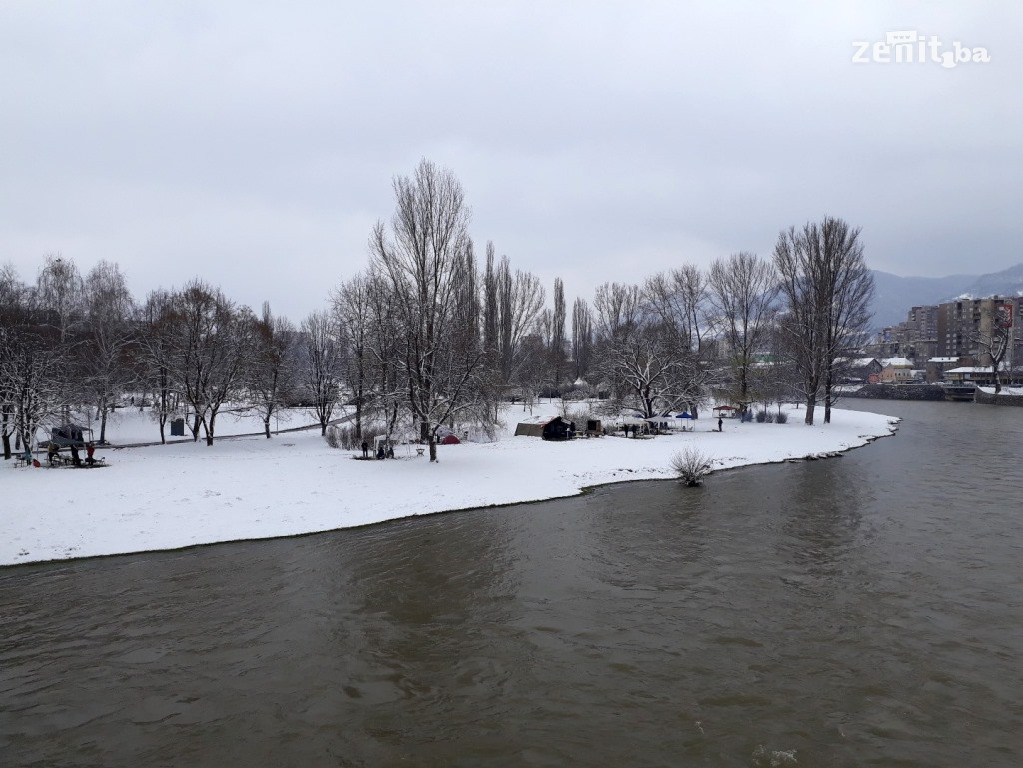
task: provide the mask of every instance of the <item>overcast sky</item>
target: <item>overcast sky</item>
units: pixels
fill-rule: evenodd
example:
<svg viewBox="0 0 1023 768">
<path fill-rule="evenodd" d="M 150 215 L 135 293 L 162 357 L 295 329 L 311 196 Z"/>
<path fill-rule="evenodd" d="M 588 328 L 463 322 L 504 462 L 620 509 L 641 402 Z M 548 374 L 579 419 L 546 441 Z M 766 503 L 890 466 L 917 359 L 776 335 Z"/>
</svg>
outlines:
<svg viewBox="0 0 1023 768">
<path fill-rule="evenodd" d="M 1016 2 L 488 2 L 53 2 L 0 0 L 0 258 L 32 282 L 47 252 L 73 258 L 84 274 L 101 259 L 118 262 L 137 297 L 202 276 L 238 302 L 258 308 L 264 299 L 296 321 L 327 305 L 329 289 L 366 267 L 370 228 L 393 213 L 392 179 L 427 158 L 456 174 L 472 209 L 471 233 L 481 255 L 488 240 L 518 268 L 535 272 L 548 288 L 561 276 L 569 303 L 606 281 L 637 282 L 657 271 L 750 250 L 768 257 L 780 229 L 829 214 L 861 227 L 869 266 L 898 274 L 929 276 L 996 271 L 1023 261 L 1023 97 L 1023 4 Z M 936 36 L 942 53 L 984 46 L 991 60 L 946 68 L 937 63 L 853 63 L 854 42 L 883 42 L 891 30 Z"/>
</svg>

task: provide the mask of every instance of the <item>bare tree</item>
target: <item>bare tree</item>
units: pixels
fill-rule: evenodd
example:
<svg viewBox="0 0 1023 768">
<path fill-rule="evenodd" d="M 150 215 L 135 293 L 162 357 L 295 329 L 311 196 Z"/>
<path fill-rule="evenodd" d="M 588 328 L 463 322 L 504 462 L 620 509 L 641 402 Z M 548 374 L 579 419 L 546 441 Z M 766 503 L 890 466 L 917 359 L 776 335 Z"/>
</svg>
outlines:
<svg viewBox="0 0 1023 768">
<path fill-rule="evenodd" d="M 69 342 L 73 327 L 84 319 L 82 301 L 84 284 L 78 269 L 73 260 L 64 258 L 59 254 L 46 254 L 43 267 L 39 274 L 37 282 L 37 292 L 39 307 L 45 314 L 47 324 L 56 329 L 59 343 L 64 344 Z"/>
<path fill-rule="evenodd" d="M 708 287 L 704 274 L 695 265 L 687 264 L 668 272 L 656 274 L 645 281 L 642 296 L 646 310 L 660 319 L 663 334 L 669 339 L 668 347 L 676 360 L 674 372 L 678 378 L 673 387 L 683 399 L 674 403 L 671 407 L 687 407 L 695 416 L 704 399 L 706 390 L 711 381 L 710 361 L 716 352 L 716 345 L 709 334 L 710 324 L 706 316 Z"/>
<path fill-rule="evenodd" d="M 159 427 L 161 443 L 166 443 L 165 427 L 171 416 L 178 411 L 181 382 L 178 377 L 181 371 L 178 359 L 181 351 L 181 342 L 184 335 L 183 318 L 177 308 L 173 294 L 164 290 L 156 290 L 149 294 L 141 310 L 139 341 L 140 379 L 144 384 L 144 391 L 150 391 L 154 394 L 153 413 Z"/>
<path fill-rule="evenodd" d="M 550 310 L 543 310 L 537 324 L 537 332 L 525 335 L 520 346 L 520 361 L 516 374 L 516 381 L 523 393 L 523 410 L 528 407 L 532 414 L 532 408 L 543 391 L 549 377 L 547 361 L 548 357 L 547 352 L 548 347 L 543 335 L 543 326 L 548 325 L 549 321 Z"/>
<path fill-rule="evenodd" d="M 563 382 L 563 368 L 565 360 L 565 348 L 566 308 L 563 281 L 559 278 L 555 278 L 553 295 L 554 307 L 552 316 L 550 354 L 553 379 L 553 387 L 557 390 Z"/>
<path fill-rule="evenodd" d="M 822 281 L 820 260 L 813 254 L 810 241 L 805 231 L 799 232 L 793 227 L 780 233 L 774 252 L 774 262 L 780 276 L 780 292 L 785 300 L 785 306 L 777 324 L 780 332 L 779 346 L 785 356 L 791 363 L 796 374 L 798 389 L 806 404 L 804 422 L 808 425 L 814 424 L 814 411 L 825 374 L 823 328 L 819 303 Z"/>
<path fill-rule="evenodd" d="M 808 222 L 799 232 L 793 227 L 781 232 L 775 248 L 774 261 L 780 276 L 780 291 L 787 305 L 778 326 L 783 330 L 787 352 L 798 373 L 806 403 L 805 423 L 813 424 L 815 403 L 822 394 L 825 402 L 825 423 L 829 423 L 836 379 L 836 361 L 860 343 L 870 319 L 869 307 L 873 294 L 873 279 L 863 260 L 863 249 L 859 239 L 860 230 L 839 219 L 826 216 L 820 223 Z"/>
<path fill-rule="evenodd" d="M 49 370 L 48 375 L 59 384 L 60 395 L 64 402 L 62 418 L 69 421 L 71 402 L 83 396 L 75 356 L 77 342 L 76 333 L 84 319 L 83 304 L 83 281 L 74 260 L 64 258 L 59 254 L 48 254 L 38 275 L 34 298 L 34 314 L 41 328 L 38 338 L 45 338 L 48 345 L 48 354 L 61 358 L 62 364 Z"/>
<path fill-rule="evenodd" d="M 371 318 L 370 353 L 372 380 L 370 414 L 384 421 L 388 436 L 395 431 L 401 409 L 407 401 L 407 389 L 403 381 L 401 368 L 403 332 L 401 322 L 402 315 L 393 293 L 389 290 L 387 282 L 375 275 L 371 280 L 369 293 Z"/>
<path fill-rule="evenodd" d="M 532 330 L 545 302 L 545 292 L 538 278 L 531 273 L 518 270 L 512 273 L 508 257 L 503 256 L 497 274 L 498 331 L 500 372 L 502 383 L 511 382 L 515 377 L 516 367 L 520 361 L 520 345 L 524 336 Z"/>
<path fill-rule="evenodd" d="M 973 337 L 977 344 L 982 358 L 986 358 L 992 369 L 992 374 L 996 394 L 1001 391 L 999 369 L 1008 351 L 1012 335 L 1013 321 L 1013 306 L 1010 302 L 994 300 L 987 300 L 987 317 L 982 318 L 981 330 L 975 333 Z"/>
<path fill-rule="evenodd" d="M 703 351 L 704 339 L 708 325 L 705 314 L 708 286 L 703 273 L 693 265 L 685 265 L 666 273 L 658 273 L 646 280 L 642 292 L 644 301 L 670 328 L 677 337 L 679 345 L 698 355 Z"/>
<path fill-rule="evenodd" d="M 698 358 L 688 346 L 679 342 L 688 335 L 652 309 L 638 286 L 607 283 L 597 289 L 594 304 L 598 337 L 599 370 L 615 387 L 616 397 L 632 401 L 648 418 L 667 409 L 694 405 L 701 399 L 700 384 L 701 371 Z"/>
<path fill-rule="evenodd" d="M 100 423 L 99 443 L 104 443 L 106 439 L 107 416 L 111 408 L 133 379 L 133 371 L 129 355 L 136 336 L 134 326 L 136 311 L 135 302 L 117 264 L 101 261 L 87 275 L 84 286 L 85 331 L 80 348 L 81 380 L 85 393 L 94 403 Z"/>
<path fill-rule="evenodd" d="M 337 332 L 330 316 L 325 312 L 312 312 L 302 324 L 302 330 L 305 352 L 303 380 L 308 398 L 311 402 L 321 428 L 321 435 L 325 435 L 328 424 L 338 403 L 343 370 L 343 349 L 337 338 Z"/>
<path fill-rule="evenodd" d="M 734 400 L 744 406 L 750 403 L 750 369 L 756 353 L 762 350 L 771 333 L 774 314 L 774 305 L 778 290 L 777 276 L 772 264 L 748 252 L 740 252 L 714 262 L 709 275 L 709 297 L 729 351 L 731 363 L 737 383 Z"/>
<path fill-rule="evenodd" d="M 821 254 L 824 265 L 825 284 L 822 298 L 823 316 L 825 320 L 825 375 L 824 382 L 825 424 L 830 423 L 832 405 L 837 398 L 838 368 L 840 361 L 853 355 L 867 339 L 867 331 L 872 315 L 870 309 L 874 294 L 873 277 L 863 258 L 863 248 L 860 238 L 860 228 L 852 228 L 843 220 L 826 216 L 816 228 L 816 251 Z"/>
<path fill-rule="evenodd" d="M 253 319 L 253 347 L 247 373 L 249 394 L 255 409 L 263 422 L 266 439 L 271 437 L 270 423 L 295 387 L 295 349 L 296 337 L 294 325 L 285 317 L 273 316 L 269 302 L 264 302 L 261 316 Z"/>
<path fill-rule="evenodd" d="M 497 275 L 495 263 L 495 249 L 492 241 L 487 242 L 483 283 L 483 339 L 485 348 L 488 353 L 488 366 L 492 371 L 498 368 L 499 344 L 498 328 L 499 318 L 498 296 L 499 292 Z"/>
<path fill-rule="evenodd" d="M 377 224 L 371 237 L 371 255 L 373 268 L 388 284 L 400 316 L 403 378 L 406 382 L 410 409 L 419 426 L 421 438 L 428 441 L 431 461 L 437 461 L 436 436 L 438 427 L 471 401 L 470 391 L 475 385 L 485 386 L 482 375 L 485 362 L 482 345 L 461 345 L 453 336 L 459 326 L 456 311 L 456 273 L 464 268 L 461 260 L 467 252 L 469 215 L 461 186 L 451 173 L 423 159 L 411 177 L 397 177 L 393 184 L 397 206 L 388 234 L 382 222 Z"/>
<path fill-rule="evenodd" d="M 220 291 L 197 279 L 191 282 L 175 298 L 182 319 L 183 343 L 178 360 L 181 382 L 188 401 L 194 411 L 191 429 L 194 441 L 198 439 L 200 424 L 205 435 L 207 445 L 213 445 L 216 418 L 224 404 L 231 398 L 239 394 L 239 387 L 244 381 L 245 364 L 251 347 L 252 312 L 245 307 L 241 312 Z"/>
<path fill-rule="evenodd" d="M 0 414 L 5 459 L 12 457 L 10 437 L 15 436 L 15 445 L 32 449 L 38 428 L 69 405 L 65 374 L 67 368 L 64 346 L 60 344 L 58 327 L 50 322 L 51 318 L 38 304 L 39 292 L 22 285 L 12 267 L 5 267 L 0 273 Z"/>
<path fill-rule="evenodd" d="M 18 419 L 19 409 L 22 354 L 24 345 L 30 341 L 30 301 L 32 293 L 28 287 L 22 283 L 13 267 L 7 263 L 0 271 L 0 432 L 5 460 L 12 458 L 11 437 L 16 435 L 19 446 L 21 441 Z"/>
<path fill-rule="evenodd" d="M 572 317 L 572 354 L 575 367 L 575 379 L 580 379 L 587 375 L 590 368 L 593 349 L 593 320 L 587 302 L 581 298 L 577 298 L 574 303 Z"/>
<path fill-rule="evenodd" d="M 354 407 L 354 433 L 356 438 L 362 438 L 364 413 L 368 404 L 372 399 L 373 371 L 375 367 L 374 351 L 377 347 L 375 332 L 379 318 L 375 315 L 374 278 L 364 274 L 359 274 L 339 286 L 333 295 L 333 314 L 345 346 L 348 364 L 345 368 L 345 382 L 350 393 L 351 403 Z"/>
<path fill-rule="evenodd" d="M 8 399 L 13 413 L 16 438 L 19 444 L 29 448 L 33 445 L 37 431 L 44 423 L 53 419 L 70 405 L 68 393 L 61 379 L 63 357 L 59 349 L 46 334 L 29 331 L 20 335 L 13 347 L 5 357 L 5 371 L 2 375 L 7 382 Z M 5 444 L 5 452 L 9 450 L 9 445 Z"/>
</svg>

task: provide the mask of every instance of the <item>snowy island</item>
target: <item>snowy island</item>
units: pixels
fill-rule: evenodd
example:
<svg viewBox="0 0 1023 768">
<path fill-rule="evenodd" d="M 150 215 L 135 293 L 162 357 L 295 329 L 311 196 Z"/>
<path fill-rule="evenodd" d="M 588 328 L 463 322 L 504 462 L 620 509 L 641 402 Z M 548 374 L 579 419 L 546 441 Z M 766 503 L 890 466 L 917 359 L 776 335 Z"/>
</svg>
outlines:
<svg viewBox="0 0 1023 768">
<path fill-rule="evenodd" d="M 263 437 L 218 438 L 213 447 L 191 441 L 141 447 L 101 448 L 96 453 L 108 466 L 91 469 L 15 467 L 13 460 L 0 465 L 0 480 L 6 501 L 0 514 L 0 565 L 172 549 L 221 542 L 291 536 L 366 525 L 413 516 L 572 496 L 591 486 L 623 481 L 672 478 L 671 456 L 691 444 L 712 459 L 715 470 L 826 455 L 854 448 L 895 431 L 898 419 L 860 411 L 834 410 L 831 425 L 804 426 L 801 410 L 794 408 L 787 424 L 742 422 L 726 418 L 722 433 L 709 415 L 694 422 L 695 430 L 629 440 L 620 435 L 554 442 L 514 434 L 517 420 L 558 414 L 556 405 L 542 404 L 524 412 L 521 405 L 508 407 L 495 442 L 438 446 L 439 461 L 432 464 L 409 445 L 398 445 L 394 460 L 354 460 L 356 453 L 329 447 L 317 429 L 283 432 L 269 440 Z M 120 412 L 107 432 L 114 444 L 153 439 L 155 426 L 134 409 Z M 258 430 L 253 419 L 224 417 L 223 434 L 241 434 Z M 293 425 L 304 416 L 292 413 Z"/>
</svg>

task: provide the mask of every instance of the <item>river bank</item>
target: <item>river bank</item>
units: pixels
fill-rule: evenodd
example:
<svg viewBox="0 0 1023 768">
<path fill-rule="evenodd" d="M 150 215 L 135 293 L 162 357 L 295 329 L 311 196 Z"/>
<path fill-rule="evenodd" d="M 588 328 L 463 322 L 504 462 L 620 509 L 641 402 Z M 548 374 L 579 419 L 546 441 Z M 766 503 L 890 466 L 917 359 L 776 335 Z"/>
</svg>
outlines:
<svg viewBox="0 0 1023 768">
<path fill-rule="evenodd" d="M 412 516 L 573 496 L 590 486 L 633 480 L 671 478 L 670 456 L 688 445 L 695 445 L 720 469 L 826 455 L 856 447 L 895 431 L 896 418 L 858 411 L 834 410 L 831 425 L 804 426 L 800 409 L 793 410 L 787 424 L 756 424 L 727 419 L 722 433 L 713 419 L 698 420 L 694 431 L 641 439 L 608 437 L 559 442 L 513 436 L 516 421 L 529 415 L 519 406 L 508 408 L 496 442 L 439 446 L 439 463 L 431 464 L 408 446 L 400 446 L 395 461 L 355 461 L 352 453 L 329 447 L 317 432 L 301 432 L 270 439 L 255 437 L 216 442 L 212 447 L 193 442 L 99 452 L 109 465 L 98 470 L 14 468 L 11 462 L 1 467 L 4 496 L 9 500 L 0 514 L 0 565 L 170 549 L 222 542 L 288 536 L 367 525 Z M 558 413 L 556 405 L 534 407 L 532 416 Z"/>
</svg>

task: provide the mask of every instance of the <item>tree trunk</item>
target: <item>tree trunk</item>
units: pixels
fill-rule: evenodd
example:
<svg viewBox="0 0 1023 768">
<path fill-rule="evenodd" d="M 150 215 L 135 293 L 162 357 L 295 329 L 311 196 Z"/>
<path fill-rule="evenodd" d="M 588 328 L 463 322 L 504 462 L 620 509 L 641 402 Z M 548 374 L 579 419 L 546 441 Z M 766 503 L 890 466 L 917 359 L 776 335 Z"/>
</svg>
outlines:
<svg viewBox="0 0 1023 768">
<path fill-rule="evenodd" d="M 429 453 L 431 462 L 437 462 L 437 446 L 435 438 L 435 435 L 431 434 L 429 436 Z"/>
<path fill-rule="evenodd" d="M 829 369 L 825 383 L 825 406 L 824 423 L 830 425 L 832 398 L 832 377 Z"/>
<path fill-rule="evenodd" d="M 813 425 L 814 421 L 815 400 L 815 396 L 811 394 L 812 395 L 807 395 L 806 402 L 806 411 L 804 421 L 805 425 Z"/>
<path fill-rule="evenodd" d="M 264 419 L 265 435 L 267 439 L 271 439 L 270 420 L 270 415 L 267 415 Z"/>
<path fill-rule="evenodd" d="M 4 458 L 6 460 L 12 457 L 10 438 L 10 434 L 4 434 L 2 437 L 3 448 Z"/>
<path fill-rule="evenodd" d="M 99 441 L 101 445 L 105 443 L 105 431 L 107 424 L 107 408 L 105 403 L 100 410 L 100 432 Z"/>
</svg>

